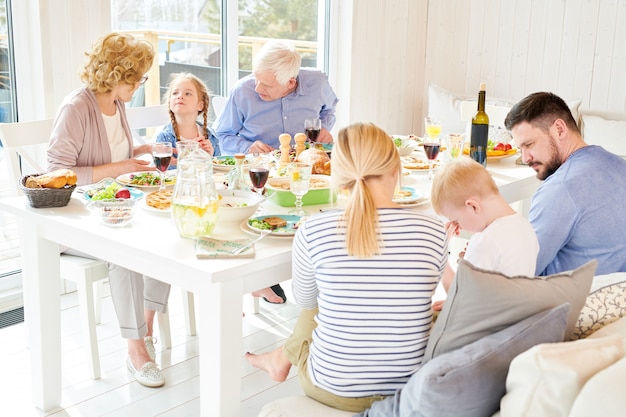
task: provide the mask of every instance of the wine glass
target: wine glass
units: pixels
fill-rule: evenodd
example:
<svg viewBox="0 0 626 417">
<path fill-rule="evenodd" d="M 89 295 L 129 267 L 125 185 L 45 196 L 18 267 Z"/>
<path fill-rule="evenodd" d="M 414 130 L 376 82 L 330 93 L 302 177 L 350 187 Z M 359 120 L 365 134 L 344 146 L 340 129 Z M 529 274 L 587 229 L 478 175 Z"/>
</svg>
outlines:
<svg viewBox="0 0 626 417">
<path fill-rule="evenodd" d="M 321 131 L 321 119 L 316 118 L 314 119 L 305 119 L 304 127 L 305 129 L 305 134 L 309 143 L 315 143 Z"/>
<path fill-rule="evenodd" d="M 441 124 L 439 121 L 432 117 L 428 116 L 429 117 L 425 117 L 425 125 L 426 135 L 431 139 L 439 138 L 442 129 Z"/>
<path fill-rule="evenodd" d="M 167 142 L 158 142 L 153 144 L 152 145 L 152 155 L 156 169 L 160 172 L 160 185 L 159 190 L 165 190 L 165 173 L 168 169 L 173 155 L 172 147 L 171 143 Z"/>
<path fill-rule="evenodd" d="M 269 176 L 269 168 L 261 163 L 256 163 L 249 168 L 249 174 L 251 182 L 255 192 L 263 196 L 264 191 L 264 187 L 266 183 Z"/>
<path fill-rule="evenodd" d="M 428 175 L 428 179 L 430 182 L 433 178 L 433 162 L 437 157 L 439 153 L 440 147 L 441 145 L 439 136 L 432 138 L 428 136 L 423 144 L 425 154 L 428 160 L 429 170 Z"/>
<path fill-rule="evenodd" d="M 312 168 L 312 165 L 299 162 L 293 162 L 288 167 L 288 173 L 290 180 L 290 191 L 296 196 L 295 209 L 289 212 L 289 214 L 294 214 L 303 217 L 307 216 L 308 214 L 302 207 L 303 204 L 302 199 L 304 195 L 308 192 Z"/>
</svg>

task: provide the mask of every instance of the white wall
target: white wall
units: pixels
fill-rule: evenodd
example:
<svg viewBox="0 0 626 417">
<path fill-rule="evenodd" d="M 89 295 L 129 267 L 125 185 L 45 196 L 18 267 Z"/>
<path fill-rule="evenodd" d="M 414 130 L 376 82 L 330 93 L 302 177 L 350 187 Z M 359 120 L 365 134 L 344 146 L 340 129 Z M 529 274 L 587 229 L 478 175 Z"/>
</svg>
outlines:
<svg viewBox="0 0 626 417">
<path fill-rule="evenodd" d="M 340 0 L 333 2 L 331 61 L 331 81 L 340 98 L 337 128 L 356 121 L 373 121 L 391 133 L 420 133 L 427 103 L 427 84 L 432 81 L 455 93 L 475 96 L 480 81 L 487 82 L 488 96 L 517 100 L 534 91 L 550 90 L 568 100 L 583 99 L 583 107 L 626 112 L 626 0 Z M 52 117 L 64 96 L 80 84 L 77 73 L 83 61 L 83 53 L 94 39 L 110 31 L 110 0 L 22 0 L 13 2 L 16 22 L 28 21 L 29 25 L 15 25 L 21 32 L 16 33 L 17 80 L 20 97 L 18 102 L 21 120 Z"/>
<path fill-rule="evenodd" d="M 427 113 L 427 84 L 433 82 L 456 94 L 475 97 L 480 82 L 487 82 L 487 97 L 518 100 L 533 92 L 543 90 L 552 91 L 567 100 L 582 99 L 582 106 L 601 110 L 626 111 L 626 0 L 341 0 L 351 4 L 352 37 L 340 36 L 336 38 L 336 48 L 343 56 L 338 59 L 351 60 L 351 66 L 339 65 L 336 85 L 341 100 L 342 112 L 338 124 L 365 120 L 375 122 L 392 134 L 422 133 L 422 117 Z M 338 24 L 351 16 L 347 13 Z"/>
<path fill-rule="evenodd" d="M 13 2 L 13 20 L 18 23 L 14 27 L 16 78 L 18 96 L 18 112 L 20 121 L 26 121 L 53 117 L 64 97 L 72 90 L 82 85 L 78 73 L 84 62 L 84 52 L 89 50 L 92 41 L 110 31 L 110 0 L 21 0 Z M 27 21 L 28 25 L 18 24 Z"/>
</svg>

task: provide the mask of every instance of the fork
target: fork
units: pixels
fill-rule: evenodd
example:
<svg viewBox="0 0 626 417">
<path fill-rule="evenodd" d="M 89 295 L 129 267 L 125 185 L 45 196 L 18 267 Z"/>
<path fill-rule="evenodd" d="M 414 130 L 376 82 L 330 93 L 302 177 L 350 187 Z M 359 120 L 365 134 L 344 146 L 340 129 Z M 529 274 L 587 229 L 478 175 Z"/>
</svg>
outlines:
<svg viewBox="0 0 626 417">
<path fill-rule="evenodd" d="M 260 236 L 244 245 L 231 251 L 230 254 L 232 255 L 236 255 L 241 253 L 255 243 L 266 237 L 266 236 L 270 234 L 270 231 L 263 231 L 265 232 L 261 232 Z"/>
</svg>

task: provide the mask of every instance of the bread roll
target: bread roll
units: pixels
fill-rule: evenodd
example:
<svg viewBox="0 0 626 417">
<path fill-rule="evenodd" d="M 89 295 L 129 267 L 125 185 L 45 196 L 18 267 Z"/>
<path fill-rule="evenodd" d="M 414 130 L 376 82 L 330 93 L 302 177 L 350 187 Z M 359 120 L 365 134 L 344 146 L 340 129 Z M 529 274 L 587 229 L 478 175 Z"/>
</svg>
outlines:
<svg viewBox="0 0 626 417">
<path fill-rule="evenodd" d="M 71 169 L 59 169 L 48 173 L 37 176 L 28 177 L 25 182 L 25 186 L 28 188 L 62 188 L 68 185 L 75 185 L 77 182 L 77 176 Z"/>
<path fill-rule="evenodd" d="M 323 150 L 315 148 L 310 148 L 299 153 L 297 160 L 312 165 L 312 174 L 321 174 L 330 175 L 330 159 L 327 153 Z"/>
</svg>

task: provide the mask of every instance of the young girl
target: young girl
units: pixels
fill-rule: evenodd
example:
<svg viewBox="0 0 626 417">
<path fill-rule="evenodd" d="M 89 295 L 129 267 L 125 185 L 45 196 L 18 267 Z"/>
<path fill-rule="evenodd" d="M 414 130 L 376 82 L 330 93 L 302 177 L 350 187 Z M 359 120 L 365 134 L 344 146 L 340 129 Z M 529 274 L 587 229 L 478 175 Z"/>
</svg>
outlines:
<svg viewBox="0 0 626 417">
<path fill-rule="evenodd" d="M 189 141 L 197 141 L 201 149 L 212 155 L 220 155 L 216 139 L 211 136 L 207 126 L 207 120 L 209 104 L 209 95 L 206 85 L 196 76 L 190 73 L 172 73 L 164 99 L 169 103 L 169 111 L 171 122 L 157 136 L 156 142 L 170 142 L 175 150 L 177 142 L 182 140 Z M 197 120 L 201 113 L 203 121 L 201 125 Z"/>
</svg>

